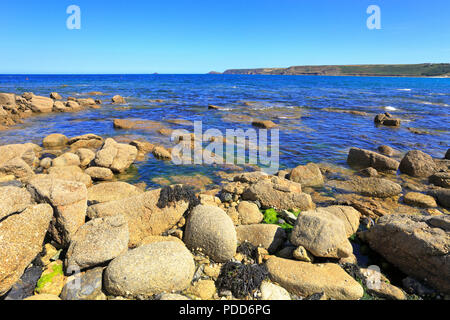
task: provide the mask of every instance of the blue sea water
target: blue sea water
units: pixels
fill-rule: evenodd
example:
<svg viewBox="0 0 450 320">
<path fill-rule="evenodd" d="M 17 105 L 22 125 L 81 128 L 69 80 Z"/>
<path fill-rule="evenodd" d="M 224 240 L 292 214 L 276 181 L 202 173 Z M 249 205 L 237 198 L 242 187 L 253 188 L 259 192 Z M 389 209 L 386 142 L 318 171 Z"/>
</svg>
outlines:
<svg viewBox="0 0 450 320">
<path fill-rule="evenodd" d="M 0 75 L 0 92 L 12 92 L 19 94 L 26 92 L 47 96 L 52 92 L 58 92 L 64 97 L 91 97 L 105 100 L 102 109 L 91 109 L 75 113 L 55 114 L 32 117 L 12 129 L 0 133 L 0 144 L 31 142 L 40 143 L 45 136 L 54 133 L 61 133 L 70 137 L 90 133 L 120 139 L 143 138 L 151 142 L 165 143 L 165 137 L 143 130 L 114 130 L 112 122 L 114 118 L 155 120 L 164 122 L 169 119 L 184 119 L 203 122 L 203 129 L 217 128 L 225 133 L 225 129 L 251 128 L 249 121 L 239 121 L 239 117 L 269 119 L 280 125 L 280 162 L 283 167 L 292 167 L 309 162 L 328 162 L 344 166 L 349 147 L 358 147 L 375 150 L 379 145 L 385 144 L 403 152 L 413 149 L 419 149 L 436 157 L 443 157 L 450 144 L 450 79 L 420 78 L 275 76 L 211 75 Z M 151 178 L 176 174 L 211 173 L 213 169 L 201 166 L 177 166 L 150 158 L 138 164 L 137 180 L 152 184 Z M 373 116 L 387 111 L 403 120 L 401 128 L 379 127 L 374 125 Z M 116 94 L 122 95 L 128 101 L 126 106 L 111 105 L 108 101 Z M 362 111 L 370 114 L 365 116 L 330 111 L 330 109 Z M 425 130 L 430 133 L 418 135 L 408 131 L 408 127 Z M 211 104 L 223 107 L 224 111 L 210 111 L 207 107 Z M 168 128 L 191 128 L 167 123 Z M 93 91 L 103 92 L 100 96 L 87 95 Z"/>
</svg>

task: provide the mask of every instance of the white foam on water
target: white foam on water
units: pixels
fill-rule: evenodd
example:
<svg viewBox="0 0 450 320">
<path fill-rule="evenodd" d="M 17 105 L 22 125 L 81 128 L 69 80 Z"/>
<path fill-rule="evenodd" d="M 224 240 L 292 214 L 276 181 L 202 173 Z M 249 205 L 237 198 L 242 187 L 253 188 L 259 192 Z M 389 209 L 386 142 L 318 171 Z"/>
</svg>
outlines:
<svg viewBox="0 0 450 320">
<path fill-rule="evenodd" d="M 398 91 L 410 91 L 413 89 L 405 88 L 403 89 L 395 89 Z"/>
<path fill-rule="evenodd" d="M 390 106 L 386 106 L 383 108 L 387 111 L 396 111 L 397 109 L 397 108 Z"/>
</svg>

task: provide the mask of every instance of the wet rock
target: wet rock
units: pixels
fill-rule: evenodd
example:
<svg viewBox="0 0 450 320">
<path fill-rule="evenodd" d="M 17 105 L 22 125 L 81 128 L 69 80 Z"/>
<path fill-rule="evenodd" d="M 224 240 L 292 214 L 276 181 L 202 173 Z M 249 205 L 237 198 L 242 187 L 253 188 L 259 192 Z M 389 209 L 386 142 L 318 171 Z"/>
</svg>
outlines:
<svg viewBox="0 0 450 320">
<path fill-rule="evenodd" d="M 240 202 L 237 208 L 238 216 L 238 220 L 239 224 L 245 225 L 254 224 L 260 223 L 263 219 L 264 217 L 255 203 L 246 201 L 241 201 L 243 202 Z"/>
<path fill-rule="evenodd" d="M 446 188 L 450 188 L 450 172 L 441 172 L 433 174 L 429 178 L 429 183 L 433 184 L 440 187 Z"/>
<path fill-rule="evenodd" d="M 182 199 L 172 202 L 165 206 L 160 206 L 161 193 L 162 189 L 157 189 L 132 197 L 93 205 L 88 208 L 88 215 L 91 219 L 103 217 L 112 216 L 119 214 L 123 214 L 127 219 L 130 235 L 129 246 L 134 247 L 140 243 L 146 237 L 152 235 L 161 235 L 176 225 L 180 220 L 189 207 L 189 201 Z"/>
<path fill-rule="evenodd" d="M 347 162 L 351 167 L 358 168 L 366 168 L 371 167 L 378 170 L 382 171 L 386 171 L 397 170 L 399 166 L 399 162 L 395 160 L 385 156 L 372 151 L 356 148 L 351 148 L 348 155 Z"/>
<path fill-rule="evenodd" d="M 317 293 L 324 292 L 327 297 L 338 300 L 358 300 L 363 296 L 364 292 L 362 286 L 343 270 L 339 265 L 331 263 L 319 264 L 315 264 L 272 257 L 266 263 L 269 274 L 271 280 L 279 284 L 293 294 L 305 297 Z"/>
<path fill-rule="evenodd" d="M 279 286 L 267 281 L 263 281 L 260 288 L 261 292 L 261 296 L 262 300 L 273 300 L 271 301 L 280 300 L 291 300 L 291 298 L 288 292 L 283 288 Z"/>
<path fill-rule="evenodd" d="M 230 217 L 220 208 L 212 206 L 199 205 L 193 209 L 187 221 L 184 236 L 184 241 L 188 247 L 194 250 L 199 249 L 216 262 L 225 262 L 231 260 L 235 254 L 237 246 L 236 231 L 233 223 Z"/>
<path fill-rule="evenodd" d="M 109 168 L 114 172 L 123 172 L 130 167 L 132 163 L 136 160 L 137 155 L 137 151 L 136 147 L 130 145 L 118 143 L 109 137 L 105 142 L 101 150 L 98 151 L 96 155 L 95 162 L 98 166 L 102 167 Z"/>
<path fill-rule="evenodd" d="M 450 189 L 449 189 L 439 188 L 441 189 L 433 190 L 429 191 L 429 195 L 433 196 L 437 201 L 439 205 L 440 205 L 446 208 L 450 209 Z"/>
<path fill-rule="evenodd" d="M 40 176 L 31 180 L 27 187 L 33 198 L 38 202 L 50 204 L 55 211 L 55 218 L 52 222 L 50 232 L 56 242 L 66 245 L 69 244 L 72 237 L 81 225 L 85 224 L 85 220 L 87 205 L 87 190 L 85 185 L 78 182 L 58 180 L 47 176 Z"/>
<path fill-rule="evenodd" d="M 409 205 L 417 207 L 426 208 L 433 208 L 437 207 L 437 204 L 434 198 L 431 196 L 416 192 L 409 192 L 411 193 L 407 193 L 404 197 L 404 202 Z"/>
<path fill-rule="evenodd" d="M 66 265 L 68 270 L 75 270 L 75 268 L 84 269 L 100 265 L 115 258 L 128 250 L 129 233 L 126 219 L 121 215 L 116 216 L 107 217 L 92 220 L 80 227 L 72 238 L 69 248 L 66 255 Z"/>
<path fill-rule="evenodd" d="M 78 102 L 79 105 L 83 107 L 88 107 L 95 106 L 95 100 L 91 98 L 80 98 L 75 102 Z"/>
<path fill-rule="evenodd" d="M 411 277 L 406 277 L 406 278 L 402 280 L 402 283 L 404 288 L 408 293 L 412 294 L 416 294 L 422 297 L 433 296 L 435 296 L 436 292 L 436 291 L 429 287 L 424 285 L 418 281 Z"/>
<path fill-rule="evenodd" d="M 114 178 L 114 174 L 109 168 L 95 167 L 91 167 L 85 170 L 86 175 L 87 173 L 93 180 L 102 181 L 106 181 L 111 180 Z"/>
<path fill-rule="evenodd" d="M 261 179 L 246 189 L 242 195 L 242 200 L 259 201 L 263 209 L 264 208 L 275 208 L 281 210 L 289 210 L 293 209 L 304 210 L 312 209 L 314 205 L 310 196 L 302 192 L 301 185 L 297 183 L 278 177 L 273 177 L 266 179 Z"/>
<path fill-rule="evenodd" d="M 135 126 L 136 128 L 136 122 L 124 119 L 114 119 L 113 121 L 113 125 L 115 129 L 133 129 Z"/>
<path fill-rule="evenodd" d="M 360 174 L 366 177 L 374 177 L 378 176 L 378 171 L 375 169 L 371 167 L 367 168 L 366 168 L 359 171 Z"/>
<path fill-rule="evenodd" d="M 209 104 L 208 109 L 213 110 L 220 110 L 223 108 L 215 105 L 210 105 Z"/>
<path fill-rule="evenodd" d="M 398 184 L 387 179 L 370 177 L 370 178 L 353 177 L 349 180 L 345 181 L 334 180 L 329 182 L 330 185 L 338 189 L 345 190 L 343 191 L 358 193 L 365 196 L 381 198 L 386 198 L 395 196 L 399 195 L 402 191 L 402 187 Z"/>
<path fill-rule="evenodd" d="M 379 149 L 377 149 L 380 154 L 390 157 L 394 156 L 397 152 L 393 148 L 386 145 L 382 145 L 377 148 Z"/>
<path fill-rule="evenodd" d="M 102 286 L 103 268 L 99 267 L 87 271 L 83 273 L 79 273 L 69 279 L 63 289 L 60 296 L 62 300 L 106 300 L 106 295 L 102 291 Z"/>
<path fill-rule="evenodd" d="M 450 293 L 450 270 L 449 265 L 450 235 L 450 231 L 436 227 L 436 223 L 432 224 L 433 219 L 441 220 L 448 223 L 449 216 L 432 217 L 407 215 L 391 215 L 379 218 L 375 225 L 365 232 L 360 233 L 360 237 L 369 244 L 371 248 L 379 253 L 388 261 L 397 267 L 403 272 L 411 276 L 423 281 L 444 293 Z"/>
<path fill-rule="evenodd" d="M 33 295 L 37 282 L 41 276 L 42 272 L 42 268 L 39 266 L 32 266 L 27 268 L 22 276 L 19 281 L 14 284 L 9 292 L 4 296 L 4 300 L 22 300 Z"/>
<path fill-rule="evenodd" d="M 159 242 L 148 245 L 145 245 L 129 251 L 113 260 L 106 269 L 104 277 L 104 285 L 106 290 L 111 294 L 119 296 L 153 295 L 167 292 L 182 291 L 189 287 L 195 271 L 195 266 L 192 254 L 183 246 L 174 242 Z"/>
<path fill-rule="evenodd" d="M 253 245 L 258 247 L 262 247 L 266 249 L 271 253 L 273 253 L 282 245 L 286 238 L 286 232 L 280 227 L 276 225 L 270 224 L 254 224 L 252 225 L 245 225 L 236 227 L 237 239 L 239 243 L 243 243 L 247 241 Z"/>
<path fill-rule="evenodd" d="M 43 204 L 30 207 L 19 214 L 15 214 L 0 220 L 0 296 L 6 293 L 21 277 L 25 269 L 32 261 L 41 250 L 43 241 L 53 215 L 53 209 L 48 205 Z"/>
<path fill-rule="evenodd" d="M 116 104 L 125 104 L 126 102 L 126 101 L 123 97 L 119 95 L 115 95 L 112 99 L 111 101 Z"/>
<path fill-rule="evenodd" d="M 32 201 L 30 193 L 26 189 L 13 186 L 7 186 L 3 187 L 0 187 L 0 221 L 6 217 L 12 214 L 16 213 L 21 212 L 31 205 Z"/>
<path fill-rule="evenodd" d="M 171 152 L 166 149 L 162 146 L 156 146 L 153 150 L 152 152 L 155 158 L 161 160 L 171 161 L 172 160 L 172 156 Z"/>
<path fill-rule="evenodd" d="M 273 122 L 274 121 L 268 120 L 254 120 L 253 122 L 252 120 L 252 125 L 256 127 L 267 129 L 269 129 L 277 127 L 278 125 Z"/>
<path fill-rule="evenodd" d="M 143 191 L 136 187 L 130 184 L 120 181 L 115 182 L 110 182 L 100 183 L 89 188 L 88 191 L 88 201 L 90 205 L 94 204 L 101 203 L 129 198 L 143 193 Z"/>
<path fill-rule="evenodd" d="M 43 144 L 44 148 L 59 148 L 64 147 L 66 146 L 68 142 L 68 138 L 64 135 L 60 134 L 51 134 L 43 139 Z"/>
<path fill-rule="evenodd" d="M 153 152 L 154 148 L 155 150 L 155 145 L 149 142 L 145 141 L 134 140 L 129 144 L 135 146 L 138 150 L 139 153 L 141 153 L 145 154 Z"/>
<path fill-rule="evenodd" d="M 290 174 L 289 179 L 292 181 L 299 183 L 303 187 L 318 187 L 323 186 L 324 180 L 319 167 L 315 163 L 310 163 L 305 166 L 299 166 L 293 169 Z"/>
<path fill-rule="evenodd" d="M 79 157 L 81 167 L 86 167 L 90 165 L 91 163 L 95 158 L 95 154 L 92 150 L 84 148 L 79 148 L 81 149 L 76 150 L 75 154 Z"/>
<path fill-rule="evenodd" d="M 302 246 L 317 257 L 344 258 L 352 255 L 353 249 L 348 239 L 350 231 L 347 230 L 344 221 L 335 214 L 323 208 L 317 208 L 319 209 L 303 212 L 298 217 L 290 238 L 291 243 L 297 246 Z"/>
<path fill-rule="evenodd" d="M 436 165 L 431 156 L 421 151 L 417 150 L 412 150 L 407 153 L 402 160 L 399 167 L 401 172 L 409 175 L 415 177 L 428 177 L 437 171 Z"/>
<path fill-rule="evenodd" d="M 61 95 L 55 92 L 53 92 L 50 94 L 50 98 L 56 100 L 62 100 L 62 99 Z"/>
</svg>

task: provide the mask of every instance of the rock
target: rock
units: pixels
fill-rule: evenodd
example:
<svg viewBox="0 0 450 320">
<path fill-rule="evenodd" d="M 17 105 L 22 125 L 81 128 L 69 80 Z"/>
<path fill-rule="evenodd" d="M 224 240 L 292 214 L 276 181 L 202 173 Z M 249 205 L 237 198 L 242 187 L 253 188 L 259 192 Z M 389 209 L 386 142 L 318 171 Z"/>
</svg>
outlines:
<svg viewBox="0 0 450 320">
<path fill-rule="evenodd" d="M 398 184 L 389 180 L 382 178 L 376 178 L 372 177 L 368 178 L 354 177 L 349 180 L 345 181 L 335 180 L 329 181 L 329 185 L 338 189 L 345 190 L 343 191 L 358 193 L 365 196 L 381 198 L 386 198 L 395 196 L 399 195 L 402 191 L 402 187 Z"/>
<path fill-rule="evenodd" d="M 0 166 L 15 158 L 20 158 L 26 162 L 31 168 L 37 160 L 36 153 L 40 148 L 36 145 L 31 143 L 26 144 L 16 144 L 10 145 L 0 146 Z"/>
<path fill-rule="evenodd" d="M 220 110 L 223 108 L 218 106 L 213 105 L 209 105 L 208 108 L 208 109 L 213 110 Z"/>
<path fill-rule="evenodd" d="M 16 157 L 4 163 L 0 166 L 0 176 L 14 176 L 15 179 L 18 179 L 22 181 L 28 181 L 33 175 L 34 177 L 34 172 L 26 162 L 22 159 L 18 157 Z"/>
<path fill-rule="evenodd" d="M 61 300 L 57 295 L 49 294 L 36 294 L 38 295 L 31 296 L 27 298 L 23 299 L 26 300 L 42 301 L 49 300 Z"/>
<path fill-rule="evenodd" d="M 310 196 L 301 192 L 301 185 L 297 183 L 278 177 L 273 177 L 266 179 L 261 179 L 246 189 L 242 195 L 242 200 L 259 201 L 261 204 L 262 208 L 273 208 L 281 210 L 292 210 L 290 209 L 306 210 L 314 208 L 314 205 Z"/>
<path fill-rule="evenodd" d="M 50 231 L 55 241 L 64 245 L 69 244 L 72 237 L 81 225 L 85 224 L 85 220 L 87 205 L 87 190 L 85 185 L 79 182 L 59 180 L 46 176 L 33 178 L 29 183 L 27 188 L 37 202 L 42 202 L 50 204 L 55 211 L 55 217 L 52 222 Z"/>
<path fill-rule="evenodd" d="M 78 101 L 67 101 L 65 106 L 66 108 L 65 112 L 66 111 L 78 111 L 83 109 L 83 108 Z"/>
<path fill-rule="evenodd" d="M 125 104 L 126 102 L 126 100 L 122 97 L 120 95 L 116 95 L 112 98 L 112 102 L 116 104 Z"/>
<path fill-rule="evenodd" d="M 211 206 L 199 205 L 193 209 L 187 220 L 184 235 L 184 241 L 191 250 L 200 249 L 207 255 L 216 262 L 226 262 L 232 259 L 236 252 L 237 246 L 236 231 L 233 223 L 230 217 L 221 209 L 215 206 Z"/>
<path fill-rule="evenodd" d="M 400 171 L 411 176 L 416 177 L 428 177 L 437 171 L 436 165 L 431 156 L 418 150 L 412 150 L 407 153 L 402 160 L 400 164 Z"/>
<path fill-rule="evenodd" d="M 437 207 L 437 204 L 434 198 L 431 196 L 416 192 L 409 192 L 411 193 L 407 193 L 404 197 L 404 202 L 409 205 L 417 207 L 426 208 L 433 208 Z"/>
<path fill-rule="evenodd" d="M 95 162 L 98 166 L 102 167 L 109 168 L 114 172 L 123 172 L 130 167 L 135 160 L 137 156 L 137 151 L 136 147 L 130 145 L 117 143 L 117 142 L 110 138 L 105 141 L 105 142 L 101 150 L 98 151 L 96 155 Z"/>
<path fill-rule="evenodd" d="M 124 119 L 114 119 L 113 121 L 113 125 L 115 129 L 132 129 L 136 126 L 136 122 Z"/>
<path fill-rule="evenodd" d="M 416 294 L 422 297 L 431 296 L 435 296 L 436 292 L 435 290 L 424 285 L 418 281 L 413 278 L 409 277 L 407 277 L 401 281 L 404 289 L 409 293 L 412 294 Z"/>
<path fill-rule="evenodd" d="M 49 169 L 51 167 L 52 163 L 52 159 L 48 157 L 45 158 L 40 161 L 40 162 L 39 166 L 44 169 Z"/>
<path fill-rule="evenodd" d="M 31 103 L 30 107 L 33 112 L 38 113 L 50 113 L 53 111 L 53 107 L 54 103 L 53 99 L 39 96 L 33 96 L 30 102 Z"/>
<path fill-rule="evenodd" d="M 448 149 L 446 153 L 444 158 L 450 160 L 450 149 Z"/>
<path fill-rule="evenodd" d="M 374 177 L 378 176 L 378 174 L 377 170 L 371 167 L 367 168 L 366 168 L 359 171 L 360 174 L 366 177 Z"/>
<path fill-rule="evenodd" d="M 110 294 L 118 296 L 126 296 L 149 295 L 171 292 L 182 291 L 189 287 L 195 271 L 195 266 L 192 254 L 186 248 L 186 247 L 174 242 L 158 242 L 133 249 L 113 260 L 106 269 L 104 277 L 104 284 L 105 288 Z"/>
<path fill-rule="evenodd" d="M 387 119 L 382 122 L 383 125 L 388 126 L 399 127 L 401 124 L 401 120 L 399 119 Z"/>
<path fill-rule="evenodd" d="M 11 289 L 5 296 L 1 297 L 1 299 L 8 300 L 22 300 L 33 295 L 37 282 L 41 276 L 42 272 L 42 267 L 38 266 L 29 266 L 25 271 L 21 277 L 19 281 L 14 284 Z"/>
<path fill-rule="evenodd" d="M 292 181 L 299 183 L 303 187 L 320 187 L 324 185 L 324 180 L 319 167 L 313 163 L 309 163 L 305 166 L 299 166 L 295 168 L 291 171 L 289 179 Z"/>
<path fill-rule="evenodd" d="M 367 288 L 368 293 L 385 299 L 394 300 L 407 300 L 407 296 L 402 290 L 397 287 L 392 285 L 386 281 L 385 277 L 379 272 L 375 270 L 371 269 L 367 269 L 361 268 L 359 273 L 363 276 L 363 280 Z"/>
<path fill-rule="evenodd" d="M 86 187 L 90 187 L 92 184 L 92 180 L 90 176 L 83 172 L 81 168 L 77 166 L 58 166 L 56 167 L 52 167 L 48 169 L 48 176 L 58 180 L 71 181 L 83 183 Z"/>
<path fill-rule="evenodd" d="M 450 230 L 438 227 L 436 221 L 440 221 L 440 225 L 450 225 L 450 221 L 448 216 L 433 217 L 408 215 L 388 215 L 378 219 L 377 223 L 368 230 L 359 234 L 361 239 L 369 244 L 371 248 L 380 254 L 388 261 L 397 267 L 406 274 L 423 281 L 444 293 L 450 293 L 450 262 L 449 258 L 450 242 Z"/>
<path fill-rule="evenodd" d="M 201 299 L 202 300 L 207 300 L 212 299 L 215 293 L 216 293 L 216 289 L 215 282 L 212 280 L 200 280 L 193 285 L 193 286 L 188 289 L 187 293 L 195 296 Z"/>
<path fill-rule="evenodd" d="M 260 288 L 261 292 L 261 296 L 262 300 L 269 300 L 273 301 L 278 300 L 291 300 L 291 298 L 288 292 L 283 288 L 267 281 L 263 281 Z"/>
<path fill-rule="evenodd" d="M 0 93 L 0 106 L 14 106 L 16 103 L 16 99 L 15 94 L 11 93 Z"/>
<path fill-rule="evenodd" d="M 348 239 L 348 235 L 344 222 L 334 214 L 323 208 L 317 208 L 319 209 L 303 212 L 299 215 L 290 238 L 291 243 L 297 246 L 302 246 L 317 257 L 344 258 L 352 255 L 353 249 Z"/>
<path fill-rule="evenodd" d="M 383 171 L 397 171 L 399 166 L 399 162 L 386 156 L 377 153 L 372 151 L 356 148 L 351 148 L 348 155 L 347 162 L 351 167 L 358 168 L 366 168 L 371 167 L 378 170 Z"/>
<path fill-rule="evenodd" d="M 80 166 L 81 162 L 80 163 L 80 159 L 76 154 L 68 152 L 69 153 L 65 153 L 58 157 L 54 159 L 53 158 L 52 165 L 54 167 L 59 167 L 76 166 Z"/>
<path fill-rule="evenodd" d="M 390 157 L 394 156 L 397 152 L 392 148 L 388 146 L 384 145 L 382 145 L 378 147 L 377 151 L 383 155 Z"/>
<path fill-rule="evenodd" d="M 450 172 L 441 172 L 433 174 L 429 178 L 429 183 L 433 184 L 440 187 L 446 188 L 450 188 Z"/>
<path fill-rule="evenodd" d="M 114 178 L 114 174 L 109 168 L 95 167 L 91 167 L 87 169 L 86 168 L 85 173 L 89 175 L 93 180 L 102 181 L 112 180 Z"/>
<path fill-rule="evenodd" d="M 125 199 L 142 194 L 144 192 L 136 187 L 130 184 L 123 182 L 118 181 L 116 182 L 111 182 L 101 183 L 93 186 L 88 189 L 88 201 L 90 205 L 94 204 L 101 203 L 118 200 Z"/>
<path fill-rule="evenodd" d="M 84 269 L 100 265 L 115 258 L 128 250 L 129 233 L 126 219 L 121 215 L 116 216 L 107 217 L 92 220 L 80 227 L 73 237 L 66 255 L 66 266 L 68 270 L 77 270 L 74 268 Z"/>
<path fill-rule="evenodd" d="M 77 150 L 81 148 L 95 149 L 99 148 L 103 145 L 104 141 L 103 138 L 94 134 L 86 134 L 69 139 L 68 143 L 71 147 L 72 150 Z"/>
<path fill-rule="evenodd" d="M 55 92 L 53 92 L 50 94 L 50 98 L 56 100 L 62 100 L 62 99 L 61 95 Z"/>
<path fill-rule="evenodd" d="M 445 189 L 441 188 L 439 189 L 430 191 L 429 194 L 436 198 L 438 204 L 448 209 L 450 209 L 450 189 Z"/>
<path fill-rule="evenodd" d="M 286 238 L 286 232 L 280 227 L 276 225 L 270 224 L 256 224 L 252 225 L 244 225 L 236 227 L 237 239 L 239 243 L 243 243 L 246 241 L 250 242 L 252 245 L 266 249 L 271 253 L 273 253 L 282 245 Z"/>
<path fill-rule="evenodd" d="M 4 187 L 0 187 L 0 221 L 6 217 L 12 214 L 20 212 L 24 210 L 32 204 L 31 195 L 26 189 L 12 186 L 6 186 Z"/>
<path fill-rule="evenodd" d="M 183 295 L 177 294 L 171 294 L 165 293 L 161 295 L 159 300 L 164 301 L 164 300 L 171 301 L 169 300 L 175 301 L 188 300 L 192 300 L 187 297 Z"/>
<path fill-rule="evenodd" d="M 79 148 L 81 149 L 76 150 L 75 154 L 79 157 L 81 167 L 86 167 L 90 165 L 91 163 L 95 158 L 95 154 L 92 150 L 84 148 Z"/>
<path fill-rule="evenodd" d="M 25 269 L 32 261 L 41 250 L 45 235 L 53 215 L 53 210 L 49 205 L 41 204 L 30 207 L 19 214 L 15 214 L 0 220 L 0 296 L 6 293 L 21 277 Z"/>
<path fill-rule="evenodd" d="M 314 261 L 314 257 L 304 248 L 305 247 L 299 246 L 292 252 L 292 257 L 296 260 L 301 261 L 308 262 L 312 263 Z"/>
<path fill-rule="evenodd" d="M 262 213 L 260 211 L 257 205 L 254 203 L 246 201 L 241 201 L 243 202 L 240 202 L 237 208 L 238 216 L 238 220 L 239 224 L 245 225 L 252 224 L 256 224 L 260 223 L 263 219 L 264 217 Z"/>
<path fill-rule="evenodd" d="M 168 161 L 171 161 L 172 159 L 172 155 L 170 151 L 161 146 L 157 146 L 153 149 L 152 153 L 156 159 Z"/>
<path fill-rule="evenodd" d="M 152 235 L 161 235 L 172 228 L 178 223 L 189 206 L 188 201 L 184 200 L 177 201 L 162 208 L 158 207 L 160 201 L 161 189 L 150 191 L 128 198 L 93 205 L 88 208 L 88 215 L 91 219 L 103 217 L 112 216 L 119 214 L 123 214 L 127 219 L 130 235 L 129 247 L 134 247 L 140 243 L 146 237 Z"/>
<path fill-rule="evenodd" d="M 95 106 L 95 100 L 91 98 L 83 99 L 85 98 L 78 98 L 76 102 L 83 107 L 88 107 Z"/>
<path fill-rule="evenodd" d="M 89 270 L 84 273 L 79 273 L 69 279 L 62 291 L 60 296 L 62 300 L 106 300 L 106 295 L 102 291 L 102 285 L 103 269 L 104 268 L 100 267 Z"/>
<path fill-rule="evenodd" d="M 67 104 L 61 101 L 54 101 L 53 108 L 53 112 L 68 112 L 73 111 L 65 105 Z"/>
<path fill-rule="evenodd" d="M 273 122 L 274 121 L 268 120 L 254 120 L 253 122 L 252 120 L 252 125 L 256 127 L 267 129 L 269 129 L 277 127 L 278 125 Z"/>
<path fill-rule="evenodd" d="M 58 261 L 51 262 L 44 270 L 40 278 L 37 283 L 35 290 L 36 294 L 50 294 L 54 295 L 59 296 L 66 282 L 66 278 L 63 272 L 63 264 L 61 260 L 56 260 Z"/>
<path fill-rule="evenodd" d="M 153 152 L 154 148 L 155 150 L 155 145 L 152 144 L 152 143 L 145 141 L 134 140 L 129 144 L 135 146 L 138 150 L 139 153 L 141 153 L 145 154 Z"/>
<path fill-rule="evenodd" d="M 139 246 L 146 245 L 158 242 L 165 242 L 170 241 L 177 242 L 180 244 L 184 245 L 184 242 L 180 239 L 176 237 L 172 236 L 147 236 L 136 246 Z"/>
<path fill-rule="evenodd" d="M 344 224 L 345 229 L 347 237 L 348 238 L 356 233 L 359 227 L 361 215 L 360 212 L 351 206 L 344 206 L 336 205 L 334 206 L 325 207 L 320 209 L 325 210 L 340 219 Z"/>
<path fill-rule="evenodd" d="M 60 134 L 51 134 L 43 139 L 43 144 L 44 148 L 59 148 L 64 147 L 66 146 L 68 142 L 68 138 L 64 135 Z"/>
<path fill-rule="evenodd" d="M 361 285 L 357 282 L 338 265 L 333 263 L 315 264 L 272 257 L 266 263 L 269 273 L 270 279 L 289 291 L 290 293 L 305 297 L 318 293 L 324 292 L 327 297 L 338 300 L 357 300 L 363 297 L 364 291 Z"/>
</svg>

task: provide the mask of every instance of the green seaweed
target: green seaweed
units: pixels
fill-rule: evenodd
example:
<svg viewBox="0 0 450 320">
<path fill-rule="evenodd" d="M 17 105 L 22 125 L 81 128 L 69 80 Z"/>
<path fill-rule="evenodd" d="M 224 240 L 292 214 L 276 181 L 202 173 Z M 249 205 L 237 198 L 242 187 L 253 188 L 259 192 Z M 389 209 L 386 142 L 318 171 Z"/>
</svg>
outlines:
<svg viewBox="0 0 450 320">
<path fill-rule="evenodd" d="M 44 275 L 42 275 L 40 279 L 38 281 L 35 290 L 36 293 L 40 293 L 41 291 L 47 283 L 50 283 L 55 276 L 59 275 L 63 275 L 63 266 L 60 264 L 59 264 L 52 267 L 52 272 L 48 274 Z"/>
<path fill-rule="evenodd" d="M 268 224 L 277 224 L 278 220 L 279 220 L 277 211 L 274 209 L 266 209 L 264 213 L 264 222 Z"/>
</svg>

